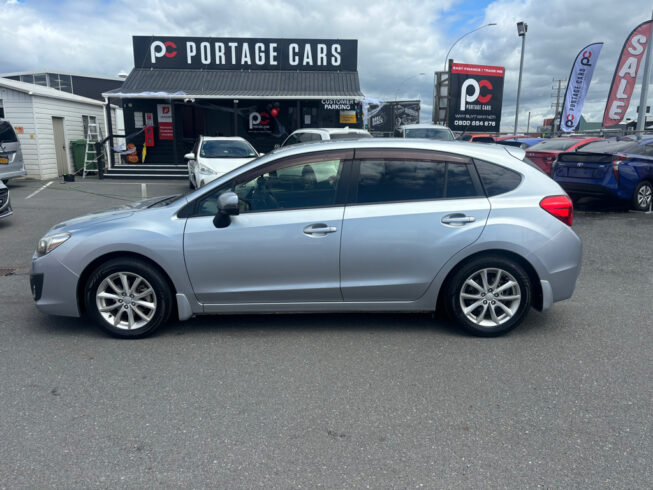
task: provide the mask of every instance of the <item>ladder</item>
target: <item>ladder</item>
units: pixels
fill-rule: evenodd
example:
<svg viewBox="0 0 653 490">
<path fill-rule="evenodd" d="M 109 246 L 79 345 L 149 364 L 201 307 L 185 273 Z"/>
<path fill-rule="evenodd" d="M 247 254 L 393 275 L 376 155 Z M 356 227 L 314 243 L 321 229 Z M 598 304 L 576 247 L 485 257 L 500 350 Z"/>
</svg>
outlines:
<svg viewBox="0 0 653 490">
<path fill-rule="evenodd" d="M 85 178 L 88 172 L 97 172 L 97 162 L 99 158 L 95 150 L 95 143 L 102 140 L 102 135 L 101 129 L 98 124 L 89 122 L 87 129 L 85 152 L 84 163 L 82 177 Z M 94 164 L 96 168 L 88 168 Z"/>
</svg>

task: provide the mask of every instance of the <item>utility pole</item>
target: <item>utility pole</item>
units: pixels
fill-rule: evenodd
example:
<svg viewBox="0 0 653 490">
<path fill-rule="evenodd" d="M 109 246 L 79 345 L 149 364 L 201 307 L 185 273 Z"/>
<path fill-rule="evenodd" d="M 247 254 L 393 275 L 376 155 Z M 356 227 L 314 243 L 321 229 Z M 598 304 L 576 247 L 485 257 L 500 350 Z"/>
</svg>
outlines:
<svg viewBox="0 0 653 490">
<path fill-rule="evenodd" d="M 519 110 L 522 77 L 524 57 L 525 43 L 526 34 L 528 26 L 525 22 L 517 22 L 518 36 L 522 38 L 521 54 L 520 61 L 519 77 L 518 81 L 517 96 L 516 104 L 515 117 L 514 129 L 513 134 L 516 135 L 517 133 Z"/>
<path fill-rule="evenodd" d="M 531 111 L 528 112 L 527 126 L 526 135 L 530 134 L 529 133 L 530 127 L 530 123 Z"/>
<path fill-rule="evenodd" d="M 561 94 L 564 88 L 566 89 L 566 80 L 560 79 L 553 79 L 553 83 L 557 82 L 557 92 L 552 93 L 552 97 L 556 97 L 554 117 L 552 124 L 552 130 L 553 136 L 556 136 L 559 130 L 559 118 L 560 112 Z M 551 87 L 553 91 L 556 89 L 555 85 Z M 565 84 L 563 87 L 563 82 L 565 82 Z M 554 107 L 552 103 L 551 107 Z"/>
</svg>

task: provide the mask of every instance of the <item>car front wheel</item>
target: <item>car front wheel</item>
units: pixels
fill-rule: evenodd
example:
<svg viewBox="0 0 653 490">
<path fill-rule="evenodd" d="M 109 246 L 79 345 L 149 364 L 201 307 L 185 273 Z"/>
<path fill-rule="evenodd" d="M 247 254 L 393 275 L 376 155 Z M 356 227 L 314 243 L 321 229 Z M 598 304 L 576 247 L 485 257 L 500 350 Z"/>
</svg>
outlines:
<svg viewBox="0 0 653 490">
<path fill-rule="evenodd" d="M 86 305 L 88 313 L 104 330 L 115 336 L 123 338 L 139 338 L 150 334 L 169 319 L 172 308 L 172 296 L 169 285 L 159 270 L 144 262 L 132 259 L 114 259 L 103 264 L 92 273 L 88 281 L 86 291 Z"/>
<path fill-rule="evenodd" d="M 474 335 L 487 337 L 501 335 L 513 329 L 523 321 L 531 305 L 531 283 L 527 273 L 517 262 L 497 255 L 496 257 L 481 257 L 474 260 L 458 269 L 448 282 L 446 290 L 445 306 L 450 317 L 466 330 Z"/>
<path fill-rule="evenodd" d="M 648 211 L 651 207 L 653 196 L 653 186 L 650 182 L 646 181 L 641 181 L 636 187 L 633 196 L 633 206 L 635 210 L 642 211 Z"/>
</svg>

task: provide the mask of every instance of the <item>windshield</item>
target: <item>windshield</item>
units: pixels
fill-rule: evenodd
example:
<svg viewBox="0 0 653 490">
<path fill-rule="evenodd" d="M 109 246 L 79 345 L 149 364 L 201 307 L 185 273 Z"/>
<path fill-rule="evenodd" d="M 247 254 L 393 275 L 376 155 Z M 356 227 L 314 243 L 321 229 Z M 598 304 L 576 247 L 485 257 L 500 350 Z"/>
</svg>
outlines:
<svg viewBox="0 0 653 490">
<path fill-rule="evenodd" d="M 405 129 L 405 138 L 422 138 L 442 140 L 453 140 L 453 136 L 451 132 L 447 129 L 433 128 L 414 128 L 410 129 Z"/>
<path fill-rule="evenodd" d="M 534 145 L 529 148 L 529 151 L 541 150 L 564 151 L 568 150 L 571 147 L 581 142 L 583 140 L 575 139 L 550 139 L 552 140 L 543 141 Z"/>
<path fill-rule="evenodd" d="M 16 136 L 12 127 L 8 122 L 4 121 L 0 121 L 0 143 L 12 143 L 17 141 Z"/>
<path fill-rule="evenodd" d="M 580 151 L 584 152 L 603 153 L 631 153 L 635 154 L 644 153 L 644 147 L 640 147 L 639 142 L 627 141 L 596 141 L 584 146 Z"/>
<path fill-rule="evenodd" d="M 345 133 L 333 133 L 329 136 L 331 140 L 351 140 L 365 138 L 370 138 L 372 137 L 369 133 L 361 132 L 360 133 L 356 132 L 349 132 Z"/>
<path fill-rule="evenodd" d="M 257 154 L 253 147 L 248 143 L 244 141 L 230 140 L 208 140 L 203 142 L 200 151 L 200 157 L 207 158 L 239 158 L 256 157 Z"/>
</svg>

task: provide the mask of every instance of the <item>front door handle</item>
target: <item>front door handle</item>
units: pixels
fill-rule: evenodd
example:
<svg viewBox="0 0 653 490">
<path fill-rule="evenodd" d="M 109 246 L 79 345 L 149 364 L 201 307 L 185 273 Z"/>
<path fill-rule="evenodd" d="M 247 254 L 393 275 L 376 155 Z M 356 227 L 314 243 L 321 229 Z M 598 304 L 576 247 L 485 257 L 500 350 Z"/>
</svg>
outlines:
<svg viewBox="0 0 653 490">
<path fill-rule="evenodd" d="M 315 237 L 325 236 L 330 233 L 333 233 L 337 231 L 337 227 L 333 226 L 329 226 L 324 223 L 317 223 L 310 225 L 306 226 L 303 230 L 304 234 Z"/>
<path fill-rule="evenodd" d="M 456 226 L 462 226 L 468 223 L 474 222 L 476 217 L 471 216 L 467 216 L 461 213 L 453 213 L 442 218 L 441 222 L 444 224 Z"/>
</svg>

